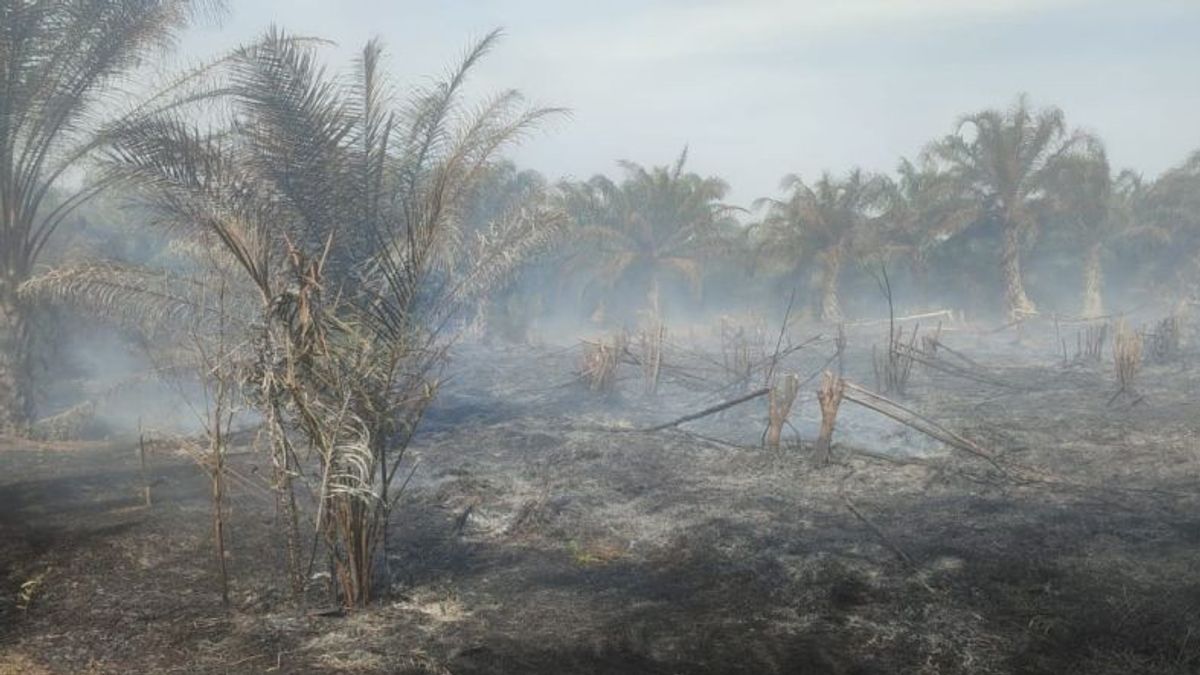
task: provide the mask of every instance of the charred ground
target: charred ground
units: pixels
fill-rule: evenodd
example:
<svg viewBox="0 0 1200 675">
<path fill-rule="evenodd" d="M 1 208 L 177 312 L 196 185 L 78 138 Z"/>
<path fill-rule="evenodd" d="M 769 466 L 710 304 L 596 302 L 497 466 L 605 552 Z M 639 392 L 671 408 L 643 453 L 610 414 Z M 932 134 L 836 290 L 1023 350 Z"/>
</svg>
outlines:
<svg viewBox="0 0 1200 675">
<path fill-rule="evenodd" d="M 232 487 L 230 559 L 235 610 L 223 611 L 215 579 L 207 477 L 184 455 L 162 446 L 151 452 L 153 506 L 143 506 L 136 447 L 126 444 L 7 447 L 3 486 L 3 672 L 198 672 L 1002 673 L 1191 673 L 1200 667 L 1200 581 L 1195 563 L 1200 534 L 1196 487 L 1198 475 L 1195 354 L 1141 370 L 1135 396 L 1114 399 L 1113 363 L 1063 362 L 1054 328 L 1042 322 L 1020 335 L 947 329 L 941 341 L 973 359 L 994 382 L 985 383 L 917 365 L 904 402 L 995 452 L 1003 471 L 847 402 L 839 418 L 833 465 L 819 466 L 804 443 L 818 419 L 813 380 L 804 384 L 781 450 L 759 448 L 767 407 L 761 399 L 662 433 L 636 432 L 732 396 L 716 374 L 721 355 L 710 338 L 672 338 L 664 349 L 663 385 L 655 398 L 643 395 L 638 368 L 622 366 L 614 395 L 592 393 L 574 378 L 582 357 L 578 347 L 460 347 L 454 356 L 452 376 L 412 447 L 420 460 L 391 532 L 388 597 L 360 613 L 326 616 L 318 594 L 305 612 L 290 605 L 269 494 Z M 777 367 L 805 378 L 828 367 L 836 340 L 828 335 L 786 354 Z M 847 379 L 871 383 L 870 346 L 879 328 L 850 328 L 844 360 Z M 243 476 L 268 471 L 268 459 L 249 444 L 230 463 Z"/>
</svg>

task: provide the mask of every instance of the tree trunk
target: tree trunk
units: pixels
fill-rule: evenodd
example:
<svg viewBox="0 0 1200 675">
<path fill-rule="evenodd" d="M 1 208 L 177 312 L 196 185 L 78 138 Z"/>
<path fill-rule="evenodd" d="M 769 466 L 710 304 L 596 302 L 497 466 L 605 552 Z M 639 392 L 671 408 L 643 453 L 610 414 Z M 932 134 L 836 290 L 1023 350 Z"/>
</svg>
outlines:
<svg viewBox="0 0 1200 675">
<path fill-rule="evenodd" d="M 827 251 L 822 255 L 823 271 L 821 283 L 821 319 L 826 322 L 833 323 L 840 323 L 843 319 L 838 293 L 841 261 L 841 252 L 835 248 Z"/>
<path fill-rule="evenodd" d="M 656 318 L 661 317 L 661 293 L 658 275 L 656 272 L 652 272 L 651 277 L 650 289 L 647 296 L 650 311 L 652 312 L 652 316 Z"/>
<path fill-rule="evenodd" d="M 29 322 L 15 303 L 6 303 L 0 300 L 0 434 L 24 434 L 33 417 L 31 336 Z"/>
<path fill-rule="evenodd" d="M 1083 276 L 1083 302 L 1082 317 L 1087 318 L 1094 318 L 1102 316 L 1104 312 L 1102 294 L 1103 273 L 1102 264 L 1102 247 L 1100 243 L 1094 243 L 1089 247 L 1084 261 Z"/>
<path fill-rule="evenodd" d="M 1018 225 L 1010 222 L 1006 224 L 1002 251 L 1001 264 L 1005 287 L 1005 297 L 1006 307 L 1010 320 L 1017 320 L 1025 316 L 1036 312 L 1036 307 L 1026 294 L 1024 288 L 1020 262 L 1020 229 Z"/>
</svg>

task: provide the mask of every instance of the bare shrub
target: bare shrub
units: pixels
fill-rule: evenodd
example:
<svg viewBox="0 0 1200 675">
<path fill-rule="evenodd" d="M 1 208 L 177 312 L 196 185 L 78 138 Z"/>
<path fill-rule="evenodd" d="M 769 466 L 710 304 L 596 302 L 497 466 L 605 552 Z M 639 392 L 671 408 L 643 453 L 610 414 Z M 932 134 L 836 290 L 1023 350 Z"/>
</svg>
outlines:
<svg viewBox="0 0 1200 675">
<path fill-rule="evenodd" d="M 1104 346 L 1109 336 L 1109 327 L 1107 323 L 1090 325 L 1077 332 L 1076 339 L 1076 348 L 1074 358 L 1074 362 L 1086 362 L 1099 363 L 1103 360 Z"/>
<path fill-rule="evenodd" d="M 759 320 L 751 324 L 739 323 L 730 317 L 721 317 L 719 325 L 723 371 L 728 384 L 747 388 L 752 378 L 755 365 L 766 358 L 766 338 L 765 325 Z"/>
<path fill-rule="evenodd" d="M 919 324 L 908 335 L 906 340 L 905 332 L 902 326 L 893 327 L 890 332 L 887 348 L 884 354 L 879 354 L 877 348 L 873 345 L 872 354 L 876 389 L 887 394 L 902 395 L 906 393 L 915 360 L 914 353 L 916 349 L 919 332 Z"/>
<path fill-rule="evenodd" d="M 888 303 L 889 317 L 886 353 L 879 355 L 876 346 L 872 347 L 872 361 L 877 390 L 899 396 L 906 392 L 913 365 L 919 330 L 919 323 L 914 327 L 906 343 L 903 327 L 896 324 L 893 291 L 887 271 L 886 266 L 881 266 L 876 281 L 882 294 Z"/>
<path fill-rule="evenodd" d="M 727 381 L 734 384 L 749 382 L 752 365 L 749 342 L 742 327 L 734 325 L 723 317 L 720 324 L 720 332 L 722 363 Z"/>
</svg>

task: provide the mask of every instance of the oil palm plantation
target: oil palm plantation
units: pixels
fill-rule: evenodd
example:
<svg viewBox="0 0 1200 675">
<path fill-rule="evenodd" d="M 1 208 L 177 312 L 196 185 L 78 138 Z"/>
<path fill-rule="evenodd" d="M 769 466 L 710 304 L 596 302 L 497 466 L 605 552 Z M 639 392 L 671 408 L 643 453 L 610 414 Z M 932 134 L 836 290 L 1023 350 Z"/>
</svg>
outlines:
<svg viewBox="0 0 1200 675">
<path fill-rule="evenodd" d="M 24 426 L 33 414 L 34 308 L 19 299 L 17 289 L 29 278 L 55 232 L 80 205 L 104 187 L 104 181 L 81 184 L 72 173 L 91 157 L 121 114 L 131 114 L 119 94 L 134 72 L 162 49 L 202 11 L 216 8 L 213 1 L 187 0 L 0 0 L 0 429 Z"/>
<path fill-rule="evenodd" d="M 965 116 L 959 123 L 956 132 L 931 145 L 927 153 L 952 177 L 962 194 L 976 208 L 975 225 L 997 229 L 1001 239 L 999 260 L 1004 289 L 1004 306 L 1010 318 L 1016 319 L 1036 312 L 1036 307 L 1026 293 L 1021 264 L 1023 246 L 1035 232 L 1039 214 L 1048 204 L 1048 181 L 1060 162 L 1073 154 L 1094 152 L 1095 139 L 1081 132 L 1068 130 L 1063 112 L 1056 108 L 1034 109 L 1024 95 L 1007 111 L 987 110 Z"/>
<path fill-rule="evenodd" d="M 619 162 L 627 176 L 619 183 L 599 174 L 586 182 L 564 183 L 559 187 L 563 203 L 576 225 L 575 238 L 578 249 L 569 259 L 569 264 L 582 270 L 589 278 L 585 289 L 611 293 L 615 290 L 618 297 L 644 297 L 649 310 L 658 315 L 662 310 L 662 286 L 670 280 L 682 280 L 696 296 L 702 291 L 702 262 L 718 250 L 721 234 L 737 225 L 732 216 L 735 209 L 723 203 L 729 187 L 723 180 L 684 171 L 687 155 L 686 148 L 672 165 L 648 169 L 628 161 Z"/>
<path fill-rule="evenodd" d="M 844 262 L 848 257 L 877 246 L 876 231 L 892 190 L 886 177 L 854 169 L 841 179 L 825 172 L 811 187 L 795 175 L 786 176 L 780 187 L 788 194 L 782 199 L 765 198 L 756 201 L 756 209 L 765 209 L 763 220 L 755 226 L 758 249 L 767 260 L 781 264 L 789 277 L 797 278 L 807 270 L 817 270 L 817 292 L 813 297 L 814 313 L 824 321 L 837 322 L 843 319 L 840 297 L 840 281 Z"/>
</svg>

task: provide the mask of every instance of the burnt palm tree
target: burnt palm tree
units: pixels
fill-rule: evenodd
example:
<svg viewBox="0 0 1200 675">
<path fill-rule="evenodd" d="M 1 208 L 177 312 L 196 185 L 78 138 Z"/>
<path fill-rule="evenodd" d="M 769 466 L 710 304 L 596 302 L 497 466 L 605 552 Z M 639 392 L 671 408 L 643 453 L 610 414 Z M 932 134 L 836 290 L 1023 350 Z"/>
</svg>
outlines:
<svg viewBox="0 0 1200 675">
<path fill-rule="evenodd" d="M 649 309 L 656 314 L 661 312 L 662 283 L 671 278 L 683 280 L 697 296 L 702 290 L 702 262 L 719 248 L 720 234 L 735 226 L 732 216 L 735 209 L 722 202 L 729 188 L 723 180 L 683 171 L 688 156 L 686 148 L 673 165 L 646 169 L 632 162 L 619 162 L 627 176 L 619 184 L 600 174 L 585 182 L 561 184 L 560 191 L 564 206 L 577 225 L 575 236 L 579 249 L 570 259 L 570 265 L 580 265 L 590 277 L 589 285 L 608 291 L 620 288 L 632 290 L 646 298 Z"/>
<path fill-rule="evenodd" d="M 202 10 L 216 8 L 214 1 L 189 0 L 0 0 L 0 429 L 25 426 L 34 412 L 32 307 L 20 300 L 17 289 L 28 279 L 56 231 L 80 205 L 105 187 L 104 180 L 79 186 L 64 178 L 94 155 L 116 119 L 132 113 L 122 99 L 122 86 L 144 62 L 160 51 Z"/>
<path fill-rule="evenodd" d="M 805 269 L 819 268 L 819 292 L 814 297 L 814 311 L 823 321 L 836 322 L 843 319 L 839 290 L 842 266 L 847 257 L 878 246 L 874 228 L 880 224 L 880 216 L 886 207 L 891 188 L 885 177 L 854 169 L 842 179 L 826 173 L 811 187 L 795 175 L 786 176 L 780 187 L 789 193 L 784 199 L 763 198 L 755 202 L 756 209 L 765 209 L 764 219 L 755 226 L 758 247 L 764 258 L 784 264 L 790 277 L 798 277 Z"/>
<path fill-rule="evenodd" d="M 1039 211 L 1045 208 L 1048 199 L 1047 182 L 1059 162 L 1074 153 L 1089 153 L 1096 142 L 1090 135 L 1068 129 L 1063 112 L 1057 108 L 1032 109 L 1027 98 L 1022 95 L 1008 111 L 987 110 L 966 116 L 960 120 L 956 132 L 930 146 L 928 156 L 940 163 L 977 210 L 975 221 L 981 225 L 998 228 L 1001 238 L 999 261 L 1004 285 L 1004 305 L 1011 319 L 1037 312 L 1036 307 L 1026 293 L 1021 268 L 1022 247 L 1035 230 Z"/>
</svg>

